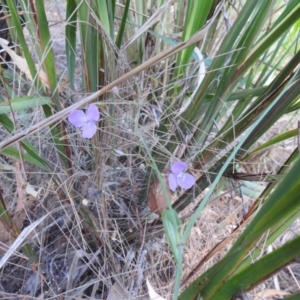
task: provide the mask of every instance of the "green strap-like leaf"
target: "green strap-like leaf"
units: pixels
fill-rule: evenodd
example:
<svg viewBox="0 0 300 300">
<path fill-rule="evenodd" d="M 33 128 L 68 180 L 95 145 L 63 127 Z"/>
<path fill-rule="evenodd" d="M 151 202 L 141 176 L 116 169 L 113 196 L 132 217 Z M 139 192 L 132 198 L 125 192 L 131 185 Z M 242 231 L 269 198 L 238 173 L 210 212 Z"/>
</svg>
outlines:
<svg viewBox="0 0 300 300">
<path fill-rule="evenodd" d="M 51 99 L 50 97 L 46 97 L 38 96 L 39 97 L 33 96 L 26 96 L 24 97 L 14 98 L 9 101 L 1 102 L 0 105 L 0 115 L 10 113 L 12 108 L 12 111 L 19 111 L 40 106 L 47 104 L 50 105 L 51 103 Z"/>
<path fill-rule="evenodd" d="M 32 57 L 32 54 L 29 49 L 23 31 L 23 29 L 20 22 L 20 17 L 19 17 L 17 8 L 14 0 L 8 0 L 7 2 L 9 9 L 10 15 L 11 13 L 12 18 L 20 45 L 24 54 L 27 63 L 31 76 L 31 77 L 35 79 L 34 82 L 35 86 L 39 89 L 41 86 L 40 79 L 39 81 L 39 76 L 36 76 L 37 72 L 35 64 Z M 25 21 L 28 21 L 27 16 L 28 18 L 29 13 L 25 13 L 29 11 L 25 7 L 23 1 L 21 1 L 20 5 L 21 5 L 24 15 Z"/>
<path fill-rule="evenodd" d="M 299 300 L 300 298 L 300 293 L 296 293 L 298 294 L 295 294 L 291 296 L 286 297 L 283 299 L 288 300 Z"/>
<path fill-rule="evenodd" d="M 121 45 L 125 29 L 125 26 L 127 19 L 130 3 L 131 0 L 126 0 L 126 1 L 123 14 L 122 13 L 122 18 L 121 22 L 117 36 L 116 41 L 116 45 L 119 49 L 121 46 Z"/>
<path fill-rule="evenodd" d="M 230 279 L 231 274 L 233 274 L 243 259 L 252 248 L 261 236 L 263 234 L 268 230 L 277 224 L 279 224 L 284 220 L 289 218 L 299 210 L 300 206 L 299 198 L 300 180 L 300 172 L 299 174 L 300 163 L 299 158 L 293 167 L 283 180 L 273 192 L 265 203 L 260 209 L 254 218 L 234 244 L 226 256 L 218 263 L 197 279 L 183 292 L 180 299 L 197 299 L 199 293 L 203 299 L 214 299 L 213 297 L 222 287 L 224 283 Z M 186 298 L 185 295 L 193 296 L 192 297 Z"/>
<path fill-rule="evenodd" d="M 293 260 L 293 259 L 300 254 L 300 236 L 291 241 L 287 243 L 278 249 L 260 259 L 253 264 L 249 266 L 241 272 L 237 274 L 227 281 L 218 292 L 214 295 L 212 299 L 217 300 L 230 300 L 234 294 L 236 294 L 238 291 L 251 289 L 262 281 L 270 277 L 272 274 L 277 272 Z"/>
<path fill-rule="evenodd" d="M 42 57 L 43 61 L 42 61 L 46 71 L 48 78 L 51 90 L 52 96 L 55 102 L 56 110 L 59 111 L 62 109 L 59 99 L 58 92 L 58 85 L 56 77 L 56 70 L 55 63 L 54 54 L 52 46 L 52 41 L 49 28 L 47 17 L 45 12 L 44 1 L 36 1 L 36 13 L 38 24 L 40 43 L 42 51 Z"/>
<path fill-rule="evenodd" d="M 68 0 L 67 2 L 66 13 L 66 18 L 67 22 L 66 29 L 66 37 L 65 41 L 66 53 L 68 72 L 70 83 L 70 87 L 73 91 L 74 89 L 75 68 L 76 48 L 76 38 L 77 16 L 77 5 L 76 0 Z"/>
<path fill-rule="evenodd" d="M 49 168 L 45 166 L 45 163 L 41 162 L 40 159 L 38 159 L 35 157 L 29 154 L 25 153 L 23 153 L 22 157 L 23 157 L 25 161 L 34 165 L 47 171 L 49 171 Z M 20 155 L 19 151 L 15 148 L 11 147 L 7 147 L 1 151 L 2 154 L 17 160 L 20 160 Z"/>
<path fill-rule="evenodd" d="M 245 160 L 252 156 L 254 154 L 267 148 L 275 145 L 276 144 L 291 138 L 297 136 L 297 135 L 299 132 L 299 130 L 298 129 L 294 129 L 283 133 L 268 141 L 260 146 L 256 148 L 244 158 Z"/>
</svg>

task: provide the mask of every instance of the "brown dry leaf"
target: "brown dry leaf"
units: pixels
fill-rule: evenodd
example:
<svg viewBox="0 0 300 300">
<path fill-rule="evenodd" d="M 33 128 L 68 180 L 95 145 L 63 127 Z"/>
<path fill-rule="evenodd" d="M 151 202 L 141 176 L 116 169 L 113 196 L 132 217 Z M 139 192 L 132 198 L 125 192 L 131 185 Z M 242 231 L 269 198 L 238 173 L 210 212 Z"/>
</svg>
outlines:
<svg viewBox="0 0 300 300">
<path fill-rule="evenodd" d="M 148 198 L 148 205 L 152 212 L 156 213 L 160 215 L 161 215 L 162 211 L 166 209 L 167 207 L 167 201 L 165 198 L 164 191 L 160 182 L 157 179 L 157 181 L 153 183 L 150 189 L 149 195 Z M 164 179 L 164 183 L 166 187 L 169 198 L 172 199 L 172 194 L 170 190 L 168 188 L 167 178 L 162 178 Z"/>
<path fill-rule="evenodd" d="M 9 54 L 12 60 L 20 70 L 24 73 L 25 73 L 26 77 L 32 81 L 33 81 L 28 65 L 26 59 L 18 55 L 12 50 L 8 46 L 8 41 L 4 39 L 0 38 L 0 44 L 3 49 Z M 40 66 L 36 64 L 36 68 L 38 71 L 39 77 L 43 86 L 49 89 L 50 89 L 49 79 L 48 78 L 47 73 L 40 69 Z M 59 92 L 63 92 L 62 88 L 59 86 L 58 90 Z"/>
<path fill-rule="evenodd" d="M 9 223 L 4 221 L 3 219 L 0 219 L 0 255 L 4 255 L 12 244 L 14 242 L 15 236 L 13 229 Z M 25 215 L 20 217 L 20 218 L 24 220 Z M 10 220 L 12 219 L 11 217 Z"/>
<path fill-rule="evenodd" d="M 26 183 L 22 175 L 22 170 L 21 172 L 20 164 L 17 162 L 16 161 L 14 170 L 15 172 L 16 182 L 18 198 L 17 204 L 15 212 L 18 212 L 24 209 L 26 201 L 26 193 L 25 186 L 26 188 Z"/>
<path fill-rule="evenodd" d="M 258 292 L 255 297 L 254 300 L 258 300 L 267 299 L 267 297 L 282 296 L 290 295 L 290 293 L 274 289 L 265 289 L 265 290 Z"/>
<path fill-rule="evenodd" d="M 18 197 L 17 204 L 14 216 L 11 220 L 14 228 L 11 228 L 12 225 L 0 221 L 0 253 L 4 252 L 10 247 L 17 235 L 16 229 L 20 230 L 23 224 L 24 220 L 26 216 L 25 210 L 26 196 L 25 185 L 25 181 L 23 177 L 22 178 L 22 173 L 20 167 L 20 165 L 17 161 L 15 164 L 15 168 L 13 168 L 14 174 L 15 172 L 17 191 Z"/>
</svg>

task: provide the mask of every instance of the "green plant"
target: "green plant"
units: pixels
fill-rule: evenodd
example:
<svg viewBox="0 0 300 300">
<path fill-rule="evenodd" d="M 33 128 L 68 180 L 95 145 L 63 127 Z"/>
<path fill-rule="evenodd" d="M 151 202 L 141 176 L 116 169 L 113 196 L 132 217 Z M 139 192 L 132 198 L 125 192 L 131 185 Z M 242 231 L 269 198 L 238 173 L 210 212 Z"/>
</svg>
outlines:
<svg viewBox="0 0 300 300">
<path fill-rule="evenodd" d="M 107 262 L 116 282 L 124 284 L 123 293 L 127 295 L 128 289 L 118 275 L 120 266 L 113 263 L 116 253 L 122 253 L 121 248 L 136 243 L 137 235 L 142 240 L 152 238 L 142 232 L 147 226 L 147 217 L 140 213 L 147 204 L 161 215 L 151 230 L 164 228 L 176 265 L 173 299 L 230 299 L 240 291 L 250 290 L 299 256 L 299 238 L 294 239 L 270 254 L 264 256 L 263 245 L 271 245 L 299 216 L 299 161 L 296 147 L 281 159 L 279 167 L 258 172 L 247 171 L 247 164 L 259 159 L 258 154 L 296 136 L 299 130 L 293 125 L 274 137 L 269 135 L 271 129 L 283 119 L 293 123 L 292 115 L 298 113 L 300 92 L 299 75 L 300 52 L 298 45 L 300 5 L 298 0 L 288 1 L 274 0 L 258 1 L 246 0 L 235 6 L 229 1 L 214 0 L 166 1 L 111 1 L 67 0 L 65 14 L 65 66 L 68 79 L 59 78 L 54 40 L 51 35 L 44 2 L 18 1 L 32 40 L 30 44 L 22 29 L 15 0 L 7 0 L 6 14 L 11 22 L 11 35 L 17 38 L 24 61 L 10 52 L 14 63 L 26 76 L 10 70 L 1 73 L 1 81 L 7 95 L 0 104 L 0 124 L 7 132 L 0 144 L 0 155 L 21 161 L 25 174 L 29 164 L 46 172 L 63 209 L 66 201 L 69 218 L 75 220 L 76 234 L 68 241 L 75 246 L 76 236 L 80 237 L 79 246 L 73 249 L 83 248 L 99 256 L 97 249 L 103 250 L 102 262 Z M 192 229 L 208 204 L 221 192 L 227 190 L 233 180 L 248 187 L 255 200 L 232 232 L 238 232 L 245 225 L 244 229 L 225 256 L 180 292 L 183 270 L 183 254 Z M 71 114 L 93 102 L 98 106 L 102 118 L 93 119 L 93 125 L 98 124 L 98 130 L 91 140 L 85 140 L 65 119 Z M 196 179 L 196 184 L 192 189 L 176 191 L 177 185 L 170 190 L 166 177 L 175 176 L 169 168 L 177 161 L 182 161 Z M 97 211 L 92 211 L 82 205 L 82 198 L 96 194 L 102 194 L 97 200 Z M 48 142 L 59 161 L 53 164 L 53 157 L 45 150 L 41 151 L 39 137 Z M 128 223 L 112 212 L 111 222 L 105 217 L 114 205 L 127 216 Z M 38 112 L 41 107 L 45 117 L 33 123 L 29 122 L 31 110 Z M 79 285 L 78 277 L 74 284 L 66 283 L 63 288 L 67 296 L 74 297 L 70 290 Z M 84 173 L 85 181 L 93 186 L 94 193 L 85 192 L 79 172 Z M 108 234 L 110 230 L 118 233 L 124 240 L 122 247 Z M 0 209 L 4 222 L 11 222 L 4 204 Z M 183 211 L 192 204 L 194 208 L 190 218 L 184 218 Z M 18 81 L 22 92 L 16 96 L 17 88 L 10 84 Z M 92 279 L 89 284 L 94 294 L 98 288 Z M 69 269 L 78 267 L 78 260 L 74 259 Z M 254 184 L 250 181 L 269 182 L 264 185 Z M 102 287 L 102 295 L 108 295 L 107 287 Z M 81 165 L 80 152 L 87 158 Z M 4 50 L 10 51 L 5 44 L 0 43 Z"/>
</svg>

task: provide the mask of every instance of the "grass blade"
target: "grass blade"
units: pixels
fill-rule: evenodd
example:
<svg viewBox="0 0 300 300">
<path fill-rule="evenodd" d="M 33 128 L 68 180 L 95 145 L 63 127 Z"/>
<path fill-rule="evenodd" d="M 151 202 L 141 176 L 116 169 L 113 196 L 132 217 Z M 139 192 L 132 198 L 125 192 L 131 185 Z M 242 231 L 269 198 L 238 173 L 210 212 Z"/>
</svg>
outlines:
<svg viewBox="0 0 300 300">
<path fill-rule="evenodd" d="M 74 89 L 75 68 L 76 48 L 76 41 L 77 19 L 77 5 L 76 0 L 68 0 L 67 2 L 66 13 L 66 17 L 67 23 L 65 31 L 66 37 L 66 41 L 65 45 L 66 49 L 66 53 L 68 72 L 70 83 L 70 87 L 73 91 Z"/>
</svg>

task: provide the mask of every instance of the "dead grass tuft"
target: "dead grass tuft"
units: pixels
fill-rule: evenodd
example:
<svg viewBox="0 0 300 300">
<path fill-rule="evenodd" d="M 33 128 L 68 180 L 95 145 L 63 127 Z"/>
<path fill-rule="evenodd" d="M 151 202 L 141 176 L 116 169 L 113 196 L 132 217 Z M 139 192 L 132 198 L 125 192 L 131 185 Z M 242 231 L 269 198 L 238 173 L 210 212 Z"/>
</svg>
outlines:
<svg viewBox="0 0 300 300">
<path fill-rule="evenodd" d="M 168 86 L 156 86 L 154 78 L 164 72 L 163 66 L 155 66 L 140 79 L 134 78 L 119 86 L 118 94 L 111 92 L 105 95 L 100 136 L 97 147 L 91 151 L 88 140 L 84 140 L 72 126 L 66 124 L 66 140 L 70 141 L 72 167 L 74 171 L 71 177 L 66 173 L 60 163 L 48 129 L 43 129 L 36 135 L 30 136 L 30 141 L 51 164 L 52 175 L 25 163 L 27 182 L 40 192 L 36 198 L 26 194 L 25 215 L 23 219 L 23 229 L 37 221 L 42 220 L 29 234 L 30 243 L 38 257 L 38 263 L 33 264 L 17 249 L 6 261 L 0 275 L 0 298 L 5 299 L 96 299 L 149 299 L 145 279 L 149 278 L 157 293 L 170 300 L 172 292 L 176 268 L 159 220 L 150 221 L 150 213 L 145 208 L 148 203 L 139 197 L 145 189 L 145 177 L 149 175 L 146 167 L 150 162 L 140 143 L 140 135 L 144 138 L 150 149 L 155 145 L 163 148 L 164 140 L 158 140 L 153 133 L 160 117 L 166 118 L 171 112 L 161 112 L 161 99 L 149 100 L 159 88 L 167 90 Z M 216 263 L 225 255 L 238 234 L 233 231 L 255 199 L 240 195 L 240 188 L 224 187 L 211 200 L 194 227 L 185 248 L 184 261 L 184 285 Z M 64 22 L 65 8 L 62 1 L 46 1 L 59 79 L 63 87 L 67 81 L 64 47 Z M 20 199 L 15 172 L 11 167 L 16 161 L 0 155 L 0 183 L 9 213 L 13 214 Z M 274 289 L 292 292 L 296 290 L 300 275 L 295 263 L 281 272 L 250 295 L 253 299 L 268 299 L 260 292 Z M 259 173 L 267 169 L 274 172 L 274 160 L 283 159 L 289 147 L 284 145 L 281 152 L 260 154 L 250 165 L 242 165 L 243 170 L 250 170 Z M 81 90 L 81 75 L 79 69 L 76 74 L 75 92 L 65 89 L 60 98 L 63 108 L 68 106 L 84 96 Z M 16 117 L 20 128 L 27 128 L 44 118 L 40 109 L 33 109 Z M 112 80 L 126 72 L 135 62 L 127 63 L 121 53 L 119 62 L 111 73 Z M 273 245 L 279 245 L 298 232 L 299 226 L 298 222 Z M 186 79 L 184 92 L 189 92 L 194 84 L 195 70 L 190 66 L 191 77 Z M 196 200 L 181 213 L 182 220 L 189 216 L 198 204 Z M 13 73 L 20 81 L 19 96 L 25 93 L 18 71 L 14 69 Z M 155 43 L 146 52 L 150 58 L 155 51 Z M 9 135 L 0 128 L 0 137 L 3 141 Z M 112 119 L 108 118 L 108 110 L 113 110 L 116 117 Z M 78 70 L 80 58 L 80 44 L 78 48 Z M 9 247 L 14 247 L 14 240 L 9 240 Z M 282 124 L 277 124 L 276 130 L 280 130 Z M 33 42 L 28 36 L 28 44 Z M 137 130 L 136 124 L 142 125 Z M 255 298 L 259 292 L 260 298 Z"/>
</svg>

